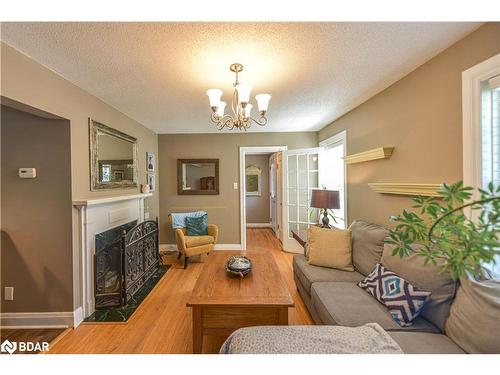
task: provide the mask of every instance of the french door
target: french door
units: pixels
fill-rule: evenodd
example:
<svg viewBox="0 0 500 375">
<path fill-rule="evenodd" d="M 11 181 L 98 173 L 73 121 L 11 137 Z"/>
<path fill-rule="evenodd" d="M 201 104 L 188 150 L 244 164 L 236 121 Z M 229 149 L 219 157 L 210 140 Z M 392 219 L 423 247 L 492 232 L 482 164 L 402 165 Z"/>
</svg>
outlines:
<svg viewBox="0 0 500 375">
<path fill-rule="evenodd" d="M 292 230 L 302 238 L 307 239 L 307 230 L 310 226 L 318 223 L 319 215 L 318 210 L 312 210 L 310 205 L 312 189 L 320 188 L 319 161 L 322 148 L 310 148 L 308 149 L 289 150 L 282 152 L 282 159 L 283 215 L 283 236 L 282 241 L 284 250 L 299 253 L 303 252 L 303 248 L 300 245 L 292 236 Z"/>
</svg>

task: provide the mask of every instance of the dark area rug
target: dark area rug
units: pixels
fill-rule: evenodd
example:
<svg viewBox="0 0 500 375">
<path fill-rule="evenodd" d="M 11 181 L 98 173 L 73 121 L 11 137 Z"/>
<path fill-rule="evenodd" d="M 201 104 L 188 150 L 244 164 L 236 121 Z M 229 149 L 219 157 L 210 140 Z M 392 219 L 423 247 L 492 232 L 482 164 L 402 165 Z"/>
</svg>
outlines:
<svg viewBox="0 0 500 375">
<path fill-rule="evenodd" d="M 123 307 L 97 310 L 91 315 L 88 318 L 84 319 L 84 323 L 126 323 L 127 321 L 148 295 L 151 291 L 166 273 L 170 267 L 170 265 L 160 265 L 157 271 L 137 292 L 131 300 L 129 300 L 127 305 Z"/>
</svg>

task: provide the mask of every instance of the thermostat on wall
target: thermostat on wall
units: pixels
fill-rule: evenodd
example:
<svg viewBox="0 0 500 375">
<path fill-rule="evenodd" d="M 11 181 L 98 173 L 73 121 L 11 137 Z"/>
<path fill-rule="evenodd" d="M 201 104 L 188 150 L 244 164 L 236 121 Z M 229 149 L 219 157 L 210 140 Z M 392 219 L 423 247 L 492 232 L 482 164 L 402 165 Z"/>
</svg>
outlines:
<svg viewBox="0 0 500 375">
<path fill-rule="evenodd" d="M 19 168 L 19 177 L 22 178 L 36 178 L 36 168 Z"/>
</svg>

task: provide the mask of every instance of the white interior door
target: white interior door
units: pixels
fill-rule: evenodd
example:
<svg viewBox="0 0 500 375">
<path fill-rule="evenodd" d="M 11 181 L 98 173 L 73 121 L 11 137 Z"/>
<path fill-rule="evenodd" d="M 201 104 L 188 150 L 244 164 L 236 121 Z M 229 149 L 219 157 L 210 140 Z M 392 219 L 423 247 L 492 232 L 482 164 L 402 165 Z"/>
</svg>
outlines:
<svg viewBox="0 0 500 375">
<path fill-rule="evenodd" d="M 319 183 L 319 161 L 322 148 L 311 148 L 309 149 L 303 149 L 284 151 L 282 155 L 283 209 L 283 237 L 282 241 L 284 250 L 292 252 L 300 253 L 304 251 L 300 245 L 292 236 L 292 230 L 305 240 L 307 239 L 307 230 L 310 226 L 318 223 L 318 216 L 311 216 L 310 202 L 312 193 L 312 189 L 320 188 Z"/>
<path fill-rule="evenodd" d="M 274 232 L 277 233 L 277 197 L 276 190 L 277 192 L 276 175 L 276 171 L 275 154 L 272 154 L 269 159 L 269 172 L 270 194 L 270 220 L 271 226 Z"/>
<path fill-rule="evenodd" d="M 282 171 L 282 152 L 275 153 L 276 181 L 276 197 L 277 205 L 276 203 L 277 211 L 276 209 L 277 214 L 276 221 L 277 229 L 276 233 L 279 240 L 283 241 L 283 194 Z"/>
</svg>

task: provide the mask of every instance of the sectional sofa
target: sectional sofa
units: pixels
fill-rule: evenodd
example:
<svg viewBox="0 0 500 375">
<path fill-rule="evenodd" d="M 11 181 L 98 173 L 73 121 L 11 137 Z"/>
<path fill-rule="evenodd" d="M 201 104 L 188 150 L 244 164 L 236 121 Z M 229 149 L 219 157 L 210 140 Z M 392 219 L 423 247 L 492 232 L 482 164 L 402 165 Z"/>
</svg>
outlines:
<svg viewBox="0 0 500 375">
<path fill-rule="evenodd" d="M 442 273 L 437 266 L 423 264 L 423 259 L 415 254 L 405 258 L 392 255 L 392 248 L 383 242 L 389 233 L 386 228 L 363 221 L 356 221 L 351 226 L 354 273 L 310 265 L 305 254 L 295 256 L 293 260 L 293 268 L 296 285 L 315 323 L 319 325 L 335 325 L 355 327 L 374 322 L 379 324 L 400 346 L 404 353 L 500 353 L 500 309 L 500 284 L 492 280 L 485 283 L 460 286 L 448 274 Z M 417 287 L 432 292 L 430 299 L 412 326 L 402 327 L 392 319 L 386 307 L 380 303 L 356 284 L 372 271 L 377 263 L 382 264 Z"/>
</svg>

